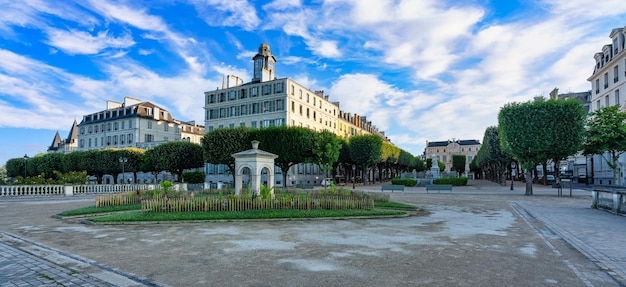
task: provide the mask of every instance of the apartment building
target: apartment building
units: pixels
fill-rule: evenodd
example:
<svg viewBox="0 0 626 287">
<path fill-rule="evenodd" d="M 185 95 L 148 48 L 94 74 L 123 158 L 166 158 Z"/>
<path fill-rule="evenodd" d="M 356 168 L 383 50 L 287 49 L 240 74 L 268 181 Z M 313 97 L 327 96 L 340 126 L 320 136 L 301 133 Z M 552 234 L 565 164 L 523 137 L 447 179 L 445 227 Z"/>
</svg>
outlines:
<svg viewBox="0 0 626 287">
<path fill-rule="evenodd" d="M 260 128 L 272 126 L 296 126 L 303 127 L 316 131 L 328 130 L 346 139 L 355 135 L 374 134 L 379 136 L 386 141 L 390 140 L 365 117 L 342 111 L 338 102 L 332 102 L 329 96 L 322 90 L 313 91 L 289 78 L 279 78 L 275 76 L 277 59 L 271 52 L 269 44 L 263 43 L 258 47 L 258 52 L 253 58 L 253 77 L 251 81 L 245 83 L 239 76 L 229 75 L 224 78 L 221 88 L 205 92 L 205 126 L 207 132 L 220 128 L 231 128 L 241 126 Z M 318 184 L 325 177 L 316 165 L 302 164 L 291 168 L 287 185 L 294 185 L 298 183 Z M 212 182 L 221 181 L 231 181 L 230 175 L 225 174 L 226 170 L 225 166 L 207 165 L 207 180 Z M 276 176 L 276 185 L 283 187 L 282 176 Z M 277 167 L 276 173 L 283 173 Z"/>
<path fill-rule="evenodd" d="M 625 110 L 626 91 L 625 87 L 626 79 L 626 54 L 625 49 L 626 27 L 613 29 L 609 35 L 611 39 L 611 43 L 603 46 L 601 52 L 594 54 L 595 64 L 593 73 L 587 80 L 592 84 L 592 96 L 590 110 L 592 112 L 606 106 L 619 105 L 621 110 Z M 616 184 L 613 181 L 613 171 L 600 155 L 595 155 L 592 162 L 593 184 Z M 626 183 L 626 178 L 622 171 L 621 178 L 621 182 Z M 626 162 L 626 157 L 622 156 L 619 160 L 622 164 Z"/>
<path fill-rule="evenodd" d="M 479 150 L 481 146 L 480 142 L 477 140 L 459 140 L 454 138 L 446 141 L 438 141 L 426 142 L 426 147 L 424 153 L 426 159 L 431 158 L 434 154 L 439 161 L 445 164 L 445 171 L 450 171 L 452 167 L 452 155 L 462 155 L 466 156 L 466 165 L 465 170 L 468 174 L 470 172 L 469 165 Z"/>
<path fill-rule="evenodd" d="M 123 102 L 107 101 L 105 110 L 84 116 L 78 127 L 78 145 L 77 150 L 87 150 L 109 148 L 120 148 L 133 147 L 148 149 L 165 142 L 187 140 L 199 144 L 204 132 L 204 128 L 192 122 L 184 122 L 174 119 L 168 110 L 149 102 L 145 102 L 129 97 L 125 97 Z"/>
</svg>

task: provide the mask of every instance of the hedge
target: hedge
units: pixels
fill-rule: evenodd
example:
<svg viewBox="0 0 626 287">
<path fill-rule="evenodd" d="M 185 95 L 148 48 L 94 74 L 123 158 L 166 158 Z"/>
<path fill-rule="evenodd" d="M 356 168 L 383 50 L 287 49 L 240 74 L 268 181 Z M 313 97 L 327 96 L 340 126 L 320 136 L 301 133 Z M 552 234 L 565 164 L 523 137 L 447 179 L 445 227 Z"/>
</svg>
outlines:
<svg viewBox="0 0 626 287">
<path fill-rule="evenodd" d="M 439 178 L 434 180 L 434 184 L 450 184 L 454 186 L 466 186 L 468 181 L 467 177 L 451 177 L 449 178 Z"/>
<path fill-rule="evenodd" d="M 397 185 L 403 185 L 409 187 L 415 186 L 417 184 L 417 180 L 408 178 L 395 178 L 391 180 L 392 184 Z"/>
</svg>

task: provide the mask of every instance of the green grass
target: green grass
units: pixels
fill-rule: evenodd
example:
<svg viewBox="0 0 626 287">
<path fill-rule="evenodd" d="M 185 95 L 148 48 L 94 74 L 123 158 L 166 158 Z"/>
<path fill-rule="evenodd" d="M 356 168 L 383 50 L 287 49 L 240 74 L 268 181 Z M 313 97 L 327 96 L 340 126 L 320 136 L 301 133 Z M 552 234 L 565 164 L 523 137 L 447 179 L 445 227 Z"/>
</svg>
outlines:
<svg viewBox="0 0 626 287">
<path fill-rule="evenodd" d="M 418 210 L 419 208 L 415 206 L 402 203 L 394 202 L 374 202 L 375 207 L 380 208 L 398 209 L 409 210 Z"/>
<path fill-rule="evenodd" d="M 402 215 L 406 212 L 395 210 L 374 209 L 368 210 L 302 210 L 285 209 L 281 210 L 250 210 L 234 212 L 229 211 L 209 212 L 186 212 L 164 213 L 137 212 L 129 213 L 116 214 L 89 219 L 95 222 L 124 222 L 147 221 L 168 221 L 191 220 L 227 220 L 250 219 L 293 218 L 291 219 L 302 218 L 346 217 L 363 216 Z"/>
<path fill-rule="evenodd" d="M 129 205 L 114 206 L 102 207 L 98 207 L 92 206 L 71 210 L 65 211 L 58 214 L 58 215 L 63 216 L 70 216 L 85 215 L 103 213 L 134 210 L 141 210 L 141 204 L 133 204 Z"/>
</svg>

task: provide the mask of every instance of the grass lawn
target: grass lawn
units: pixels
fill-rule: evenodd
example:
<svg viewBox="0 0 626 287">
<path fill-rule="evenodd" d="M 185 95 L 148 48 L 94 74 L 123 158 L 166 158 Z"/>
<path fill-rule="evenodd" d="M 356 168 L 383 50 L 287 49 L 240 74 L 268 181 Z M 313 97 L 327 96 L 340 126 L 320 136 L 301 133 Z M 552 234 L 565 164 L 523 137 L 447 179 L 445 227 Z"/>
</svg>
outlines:
<svg viewBox="0 0 626 287">
<path fill-rule="evenodd" d="M 361 216 L 404 215 L 405 211 L 382 209 L 360 210 L 323 210 L 319 209 L 309 210 L 301 210 L 285 209 L 275 210 L 251 210 L 232 212 L 234 211 L 204 212 L 180 212 L 164 213 L 138 212 L 115 214 L 88 219 L 95 222 L 125 222 L 148 221 L 170 221 L 193 220 L 228 220 L 251 219 L 300 218 L 348 217 Z"/>
<path fill-rule="evenodd" d="M 99 207 L 92 206 L 71 210 L 63 211 L 57 215 L 64 216 L 71 216 L 86 215 L 102 213 L 106 213 L 123 211 L 136 210 L 141 210 L 141 205 L 139 202 L 138 204 L 124 205 L 117 206 Z"/>
</svg>

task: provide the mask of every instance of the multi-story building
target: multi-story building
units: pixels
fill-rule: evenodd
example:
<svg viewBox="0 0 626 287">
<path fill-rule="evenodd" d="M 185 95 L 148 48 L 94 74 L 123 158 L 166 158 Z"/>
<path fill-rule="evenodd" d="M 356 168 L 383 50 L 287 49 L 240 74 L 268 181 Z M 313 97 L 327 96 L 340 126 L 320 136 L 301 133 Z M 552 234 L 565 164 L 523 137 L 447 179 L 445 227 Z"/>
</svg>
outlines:
<svg viewBox="0 0 626 287">
<path fill-rule="evenodd" d="M 619 105 L 621 110 L 626 110 L 625 100 L 626 98 L 623 94 L 626 90 L 624 86 L 626 82 L 626 54 L 625 49 L 626 27 L 622 28 L 616 28 L 612 30 L 609 36 L 612 40 L 611 44 L 604 45 L 601 52 L 594 54 L 595 66 L 592 74 L 587 80 L 592 84 L 592 96 L 590 110 L 592 112 L 606 106 Z M 595 155 L 593 158 L 592 168 L 593 178 L 593 184 L 616 184 L 613 180 L 613 171 L 600 155 Z M 626 183 L 625 173 L 619 174 L 622 184 Z M 621 156 L 619 160 L 622 164 L 626 162 L 625 156 Z"/>
<path fill-rule="evenodd" d="M 173 119 L 169 111 L 149 102 L 145 102 L 125 96 L 123 103 L 107 100 L 106 109 L 92 114 L 86 115 L 78 126 L 78 150 L 86 150 L 108 148 L 116 148 L 135 147 L 147 149 L 165 142 L 186 140 L 200 144 L 200 140 L 204 133 L 203 127 L 195 124 L 195 122 L 183 122 Z"/>
<path fill-rule="evenodd" d="M 298 126 L 308 128 L 315 131 L 330 131 L 344 138 L 348 138 L 354 135 L 375 134 L 388 141 L 383 132 L 379 131 L 367 118 L 341 111 L 339 103 L 330 101 L 329 96 L 324 94 L 323 90 L 313 91 L 289 78 L 275 78 L 276 59 L 271 53 L 269 45 L 264 43 L 259 46 L 258 52 L 252 59 L 254 63 L 253 79 L 246 83 L 239 77 L 231 75 L 226 76 L 220 89 L 205 92 L 205 125 L 207 132 L 217 128 L 231 128 L 241 126 L 259 128 L 271 126 Z M 302 164 L 290 169 L 287 185 L 293 185 L 297 183 L 319 183 L 324 177 L 316 165 Z M 225 166 L 207 165 L 207 181 L 231 181 L 230 175 L 225 174 L 226 170 Z M 282 176 L 277 176 L 275 185 L 284 186 L 282 182 Z M 283 173 L 277 168 L 276 173 Z"/>
<path fill-rule="evenodd" d="M 466 156 L 466 163 L 465 172 L 470 173 L 469 165 L 478 152 L 481 146 L 480 142 L 477 140 L 459 140 L 454 138 L 446 141 L 440 141 L 426 142 L 426 147 L 424 153 L 426 159 L 431 158 L 434 154 L 439 161 L 445 164 L 445 171 L 450 171 L 452 167 L 452 155 L 462 155 Z"/>
<path fill-rule="evenodd" d="M 47 152 L 53 152 L 66 153 L 71 152 L 77 149 L 78 145 L 78 129 L 76 120 L 74 120 L 72 127 L 66 139 L 62 140 L 57 130 L 53 140 L 52 144 L 48 147 Z"/>
</svg>

